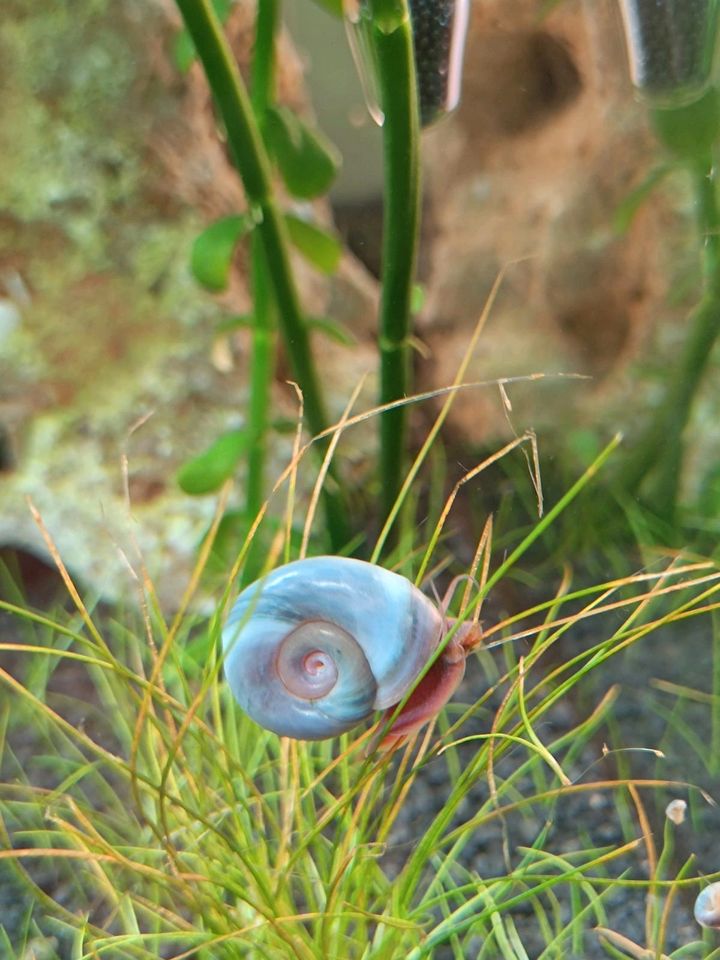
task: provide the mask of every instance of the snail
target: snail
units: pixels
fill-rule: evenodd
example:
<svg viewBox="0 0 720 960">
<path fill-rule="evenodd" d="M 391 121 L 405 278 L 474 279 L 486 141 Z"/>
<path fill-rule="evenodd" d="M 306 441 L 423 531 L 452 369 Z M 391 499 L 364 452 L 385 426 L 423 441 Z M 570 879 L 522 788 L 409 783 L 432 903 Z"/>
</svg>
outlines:
<svg viewBox="0 0 720 960">
<path fill-rule="evenodd" d="M 229 614 L 222 634 L 225 675 L 235 699 L 252 720 L 280 735 L 309 740 L 328 739 L 347 731 L 379 710 L 388 710 L 388 718 L 411 687 L 446 634 L 447 623 L 441 611 L 405 577 L 357 559 L 323 556 L 295 561 L 280 567 L 242 591 Z M 395 720 L 381 746 L 388 747 L 421 728 L 447 703 L 463 677 L 467 652 L 479 642 L 479 629 L 463 624 L 431 666 Z"/>
<path fill-rule="evenodd" d="M 716 882 L 709 885 L 702 890 L 696 899 L 694 907 L 694 916 L 696 920 L 701 926 L 720 929 L 720 882 Z"/>
</svg>

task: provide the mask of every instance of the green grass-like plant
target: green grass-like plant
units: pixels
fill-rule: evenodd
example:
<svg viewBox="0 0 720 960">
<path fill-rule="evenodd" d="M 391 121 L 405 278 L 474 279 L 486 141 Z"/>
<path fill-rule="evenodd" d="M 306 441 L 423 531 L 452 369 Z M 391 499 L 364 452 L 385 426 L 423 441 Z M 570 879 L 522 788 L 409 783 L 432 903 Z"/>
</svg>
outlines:
<svg viewBox="0 0 720 960">
<path fill-rule="evenodd" d="M 37 515 L 72 602 L 72 610 L 52 616 L 33 611 L 18 597 L 2 601 L 0 609 L 16 623 L 12 640 L 0 642 L 0 656 L 13 655 L 15 668 L 0 668 L 3 691 L 0 713 L 0 861 L 35 907 L 22 933 L 71 958 L 320 958 L 539 957 L 582 956 L 600 934 L 611 956 L 664 956 L 669 916 L 677 892 L 699 887 L 690 863 L 673 876 L 669 859 L 656 853 L 642 799 L 655 790 L 670 798 L 692 787 L 603 770 L 597 737 L 612 716 L 618 690 L 606 690 L 586 717 L 553 734 L 545 729 L 555 707 L 611 658 L 666 626 L 708 614 L 717 607 L 720 572 L 712 562 L 676 556 L 607 583 L 572 589 L 569 576 L 534 607 L 485 626 L 481 677 L 431 726 L 394 753 L 373 749 L 378 725 L 318 744 L 290 741 L 261 730 L 237 709 L 223 679 L 218 631 L 252 541 L 245 543 L 217 612 L 208 618 L 191 612 L 224 505 L 220 501 L 216 524 L 208 535 L 181 607 L 170 623 L 163 618 L 147 575 L 137 574 L 142 600 L 134 621 L 91 610 L 82 599 Z M 490 523 L 481 537 L 466 589 L 458 590 L 459 617 L 480 617 L 481 604 L 601 468 L 598 461 L 500 563 L 493 556 Z M 586 798 L 602 793 L 631 812 L 629 834 L 616 844 L 598 844 L 588 835 Z M 398 559 L 397 567 L 423 583 L 438 565 L 453 502 L 438 501 L 428 528 L 434 531 L 426 546 Z M 616 894 L 648 898 L 648 940 L 642 948 L 613 927 L 607 903 Z M 576 850 L 555 849 L 552 822 L 567 803 L 580 812 Z M 593 635 L 568 658 L 555 655 L 566 634 L 589 621 Z M 493 867 L 487 874 L 471 852 L 478 837 L 488 837 Z M 295 554 L 288 534 L 278 534 L 268 565 Z M 301 449 L 288 468 L 287 517 L 294 515 L 292 476 L 305 457 Z M 710 956 L 699 940 L 671 957 Z M 23 946 L 4 934 L 9 948 L 22 957 Z M 519 830 L 531 841 L 514 845 L 511 837 Z M 70 698 L 66 677 L 84 694 Z M 638 854 L 646 854 L 651 870 L 644 873 Z M 419 791 L 414 820 L 406 817 Z"/>
<path fill-rule="evenodd" d="M 227 0 L 176 0 L 187 28 L 177 40 L 176 58 L 187 67 L 196 54 L 203 66 L 248 198 L 248 211 L 208 227 L 195 245 L 192 270 L 211 291 L 224 288 L 236 242 L 249 236 L 253 315 L 226 321 L 252 329 L 251 397 L 244 429 L 224 435 L 180 475 L 192 493 L 215 492 L 245 458 L 247 470 L 241 544 L 217 609 L 210 617 L 197 611 L 224 517 L 225 492 L 179 610 L 167 620 L 141 562 L 137 566 L 138 610 L 108 611 L 81 598 L 41 519 L 35 516 L 67 588 L 70 610 L 34 611 L 8 579 L 0 610 L 8 626 L 0 641 L 0 872 L 26 902 L 12 926 L 0 916 L 0 955 L 24 960 L 112 958 L 358 960 L 561 957 L 708 958 L 720 957 L 709 936 L 679 945 L 671 935 L 674 906 L 720 874 L 699 878 L 692 856 L 675 863 L 677 823 L 668 816 L 657 839 L 651 806 L 686 794 L 694 807 L 708 800 L 698 788 L 663 777 L 661 756 L 652 777 L 634 773 L 634 753 L 601 749 L 614 730 L 619 688 L 600 689 L 586 715 L 558 725 L 557 710 L 602 674 L 608 661 L 670 626 L 717 616 L 720 569 L 711 560 L 674 554 L 591 586 L 565 575 L 554 590 L 537 582 L 527 561 L 615 452 L 615 439 L 568 490 L 544 511 L 536 439 L 529 431 L 469 469 L 446 498 L 438 437 L 488 313 L 481 316 L 453 385 L 409 399 L 410 306 L 418 227 L 418 121 L 407 0 L 369 0 L 366 10 L 385 113 L 386 216 L 378 348 L 381 370 L 381 407 L 355 415 L 352 397 L 342 421 L 330 427 L 310 345 L 312 321 L 303 311 L 288 255 L 292 243 L 321 270 L 333 270 L 341 253 L 336 238 L 280 208 L 272 170 L 295 197 L 309 199 L 326 192 L 336 167 L 333 150 L 313 128 L 274 103 L 275 43 L 279 20 L 278 0 L 259 0 L 250 89 L 245 89 L 222 30 Z M 427 588 L 447 569 L 461 577 L 453 611 L 460 619 L 483 619 L 484 638 L 470 682 L 433 724 L 392 753 L 377 750 L 379 723 L 324 743 L 298 743 L 261 730 L 237 708 L 223 679 L 219 637 L 226 610 L 241 580 L 320 547 L 353 548 L 336 447 L 344 431 L 371 417 L 381 424 L 379 534 L 367 552 Z M 457 494 L 494 462 L 525 452 L 539 519 L 493 543 L 493 518 L 484 518 L 473 561 L 460 571 L 446 549 Z M 708 301 L 672 399 L 672 454 L 663 468 L 665 505 L 674 509 L 682 432 L 717 326 L 717 210 L 708 154 L 696 170 L 707 250 Z M 652 687 L 657 709 L 667 717 L 669 746 L 681 739 L 716 777 L 720 743 L 720 648 L 717 631 L 710 692 L 664 681 Z M 277 334 L 284 336 L 312 439 L 302 447 L 299 423 L 293 460 L 269 493 L 265 462 L 271 427 L 269 399 Z M 431 398 L 444 402 L 411 467 L 407 468 L 404 421 L 408 404 Z M 516 574 L 539 595 L 536 604 L 491 620 L 485 604 Z M 643 938 L 615 927 L 612 902 L 617 897 L 646 902 Z M 634 492 L 659 454 L 655 433 L 625 465 L 627 488 Z M 605 797 L 621 838 L 609 843 L 593 837 L 591 799 Z M 317 451 L 318 477 L 310 503 L 295 504 L 295 477 Z M 709 747 L 685 720 L 689 702 L 708 708 Z M 573 848 L 558 843 L 554 824 L 570 809 L 578 822 Z M 434 455 L 437 474 L 429 495 L 417 478 Z M 319 501 L 325 504 L 325 525 L 318 534 L 313 518 Z"/>
</svg>

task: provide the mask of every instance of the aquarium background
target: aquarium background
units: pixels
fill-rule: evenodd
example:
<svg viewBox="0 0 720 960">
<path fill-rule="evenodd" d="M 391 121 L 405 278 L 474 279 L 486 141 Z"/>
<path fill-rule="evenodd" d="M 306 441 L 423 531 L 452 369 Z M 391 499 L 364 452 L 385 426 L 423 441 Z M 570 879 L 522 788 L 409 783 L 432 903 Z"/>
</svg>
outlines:
<svg viewBox="0 0 720 960">
<path fill-rule="evenodd" d="M 341 488 L 352 529 L 342 547 L 415 576 L 441 506 L 450 496 L 453 511 L 422 584 L 429 596 L 478 564 L 489 515 L 494 518 L 492 571 L 500 567 L 541 519 L 584 477 L 575 502 L 490 594 L 484 618 L 518 632 L 572 580 L 579 587 L 643 576 L 660 562 L 715 564 L 720 506 L 720 400 L 714 315 L 718 300 L 716 153 L 719 117 L 711 55 L 703 53 L 708 78 L 678 94 L 630 67 L 620 5 L 612 0 L 476 0 L 471 6 L 459 109 L 417 132 L 422 197 L 405 392 L 423 396 L 408 406 L 403 471 L 434 437 L 396 529 L 385 537 L 377 416 L 371 411 L 340 436 L 327 488 Z M 252 468 L 247 457 L 258 283 L 253 217 L 208 82 L 170 0 L 76 0 L 64 5 L 8 0 L 0 38 L 0 550 L 3 562 L 0 666 L 10 678 L 0 696 L 0 807 L 20 784 L 71 790 L 73 772 L 52 765 L 62 748 L 15 707 L 18 687 L 57 705 L 103 744 L 121 696 L 71 669 L 38 667 L 27 649 L 57 643 L 57 618 L 81 630 L 66 591 L 71 578 L 91 615 L 121 631 L 118 646 L 134 664 L 155 654 L 137 624 L 188 614 L 174 692 L 187 710 L 211 652 L 219 608 L 244 574 L 233 566 L 249 537 L 258 536 L 251 571 L 304 550 L 334 552 L 322 513 L 304 530 L 319 469 L 310 452 L 291 475 L 300 521 L 291 524 L 278 497 L 258 533 L 243 510 Z M 663 781 L 657 792 L 611 800 L 600 790 L 553 810 L 557 856 L 645 839 L 638 855 L 621 861 L 646 888 L 610 888 L 589 922 L 570 892 L 559 898 L 556 941 L 527 905 L 511 916 L 520 933 L 499 941 L 504 957 L 609 956 L 673 956 L 714 957 L 718 944 L 691 919 L 700 879 L 718 871 L 717 808 L 694 796 L 686 826 L 669 840 L 664 807 L 689 782 L 717 799 L 720 689 L 715 601 L 694 580 L 648 612 L 640 600 L 635 628 L 659 618 L 657 632 L 623 652 L 625 621 L 610 608 L 598 629 L 581 615 L 538 668 L 552 677 L 604 632 L 617 638 L 619 653 L 541 715 L 541 737 L 560 741 L 609 697 L 607 710 L 571 756 L 573 777 L 606 762 L 607 776 Z M 288 0 L 277 44 L 275 104 L 318 132 L 317 169 L 330 164 L 327 190 L 294 190 L 279 162 L 273 169 L 273 195 L 283 213 L 318 232 L 292 245 L 289 257 L 331 425 L 378 404 L 386 171 L 382 136 L 351 53 L 344 18 L 309 0 Z M 0 924 L 17 957 L 85 957 L 47 917 L 0 858 Z M 291 354 L 281 343 L 269 384 L 264 500 L 313 430 L 297 431 L 301 405 Z M 383 876 L 391 890 L 462 767 L 425 770 L 383 840 Z M 508 873 L 508 851 L 533 846 L 541 815 L 507 831 L 500 822 L 468 843 L 449 888 Z M 241 76 L 249 82 L 255 35 L 255 5 L 242 1 L 215 5 Z M 506 670 L 517 678 L 519 656 L 503 647 L 470 666 L 459 700 L 470 704 Z M 415 956 L 483 956 L 486 931 L 472 939 L 465 924 L 453 937 L 425 940 Z M 77 916 L 93 898 L 41 863 L 39 886 Z M 269 756 L 256 777 L 275 799 L 290 756 L 261 741 Z M 473 735 L 485 735 L 506 702 L 499 691 L 469 721 Z M 662 918 L 647 879 L 680 881 Z M 486 768 L 452 815 L 487 801 Z M 17 610 L 53 612 L 29 640 Z M 230 237 L 198 249 L 198 238 L 231 217 Z M 716 5 L 699 3 L 690 12 L 716 29 Z M 541 791 L 548 784 L 532 769 L 520 785 Z M 649 751 L 606 761 L 605 747 Z M 625 1 L 623 12 L 647 16 L 651 5 Z M 181 956 L 174 943 L 143 955 Z M 20 846 L 7 830 L 7 816 L 0 849 Z M 228 715 L 217 699 L 207 723 Z M 370 819 L 359 845 L 376 843 Z M 312 881 L 292 905 L 302 914 Z M 618 936 L 592 936 L 592 926 L 610 927 Z M 201 554 L 208 529 L 217 546 Z M 682 603 L 701 613 L 686 623 Z M 297 956 L 323 956 L 317 943 Z"/>
</svg>

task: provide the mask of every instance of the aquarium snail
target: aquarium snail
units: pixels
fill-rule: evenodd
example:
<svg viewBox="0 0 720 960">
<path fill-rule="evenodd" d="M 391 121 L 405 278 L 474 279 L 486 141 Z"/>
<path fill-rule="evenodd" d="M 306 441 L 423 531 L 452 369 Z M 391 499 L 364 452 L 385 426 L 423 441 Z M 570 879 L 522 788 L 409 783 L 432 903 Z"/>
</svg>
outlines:
<svg viewBox="0 0 720 960">
<path fill-rule="evenodd" d="M 391 710 L 403 699 L 447 633 L 447 622 L 440 610 L 406 578 L 375 565 L 354 559 L 325 556 L 295 561 L 278 568 L 241 592 L 223 628 L 224 669 L 231 691 L 244 711 L 262 726 L 280 735 L 311 740 L 330 738 L 350 729 L 379 710 Z M 422 727 L 449 700 L 463 677 L 467 651 L 479 642 L 479 628 L 465 624 L 447 644 L 413 692 L 383 741 L 385 747 Z"/>
<path fill-rule="evenodd" d="M 720 929 L 720 882 L 716 882 L 709 885 L 702 890 L 696 899 L 694 907 L 694 916 L 696 920 L 701 926 Z"/>
</svg>

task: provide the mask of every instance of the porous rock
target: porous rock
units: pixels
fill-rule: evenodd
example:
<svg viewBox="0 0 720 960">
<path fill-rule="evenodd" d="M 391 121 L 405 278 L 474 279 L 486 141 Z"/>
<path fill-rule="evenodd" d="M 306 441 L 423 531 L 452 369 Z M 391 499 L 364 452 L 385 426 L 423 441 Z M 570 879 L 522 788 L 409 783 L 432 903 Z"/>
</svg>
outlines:
<svg viewBox="0 0 720 960">
<path fill-rule="evenodd" d="M 214 298 L 199 289 L 188 271 L 193 238 L 213 219 L 245 209 L 243 189 L 218 135 L 208 87 L 197 63 L 181 76 L 168 55 L 179 25 L 173 5 L 145 0 L 79 0 L 71 5 L 25 0 L 4 8 L 0 61 L 4 105 L 0 119 L 0 403 L 0 541 L 48 555 L 25 498 L 34 502 L 68 567 L 94 594 L 114 599 L 135 589 L 125 558 L 138 570 L 140 550 L 162 601 L 171 608 L 183 593 L 201 536 L 216 509 L 214 497 L 192 498 L 180 492 L 175 479 L 178 468 L 222 432 L 242 425 L 247 397 L 247 340 L 240 336 L 219 340 L 214 330 L 221 315 L 248 311 L 247 256 L 240 251 L 228 293 Z M 307 313 L 322 314 L 332 299 L 335 318 L 357 327 L 354 316 L 370 311 L 374 288 L 357 268 L 348 263 L 333 281 L 321 278 L 298 259 L 294 263 Z M 283 37 L 278 96 L 291 107 L 305 108 L 301 65 Z M 252 34 L 252 5 L 236 4 L 228 28 L 241 68 L 246 70 Z M 337 416 L 349 396 L 349 381 L 371 365 L 370 352 L 359 350 L 351 361 L 356 364 L 331 404 Z M 291 437 L 276 435 L 270 447 L 270 476 L 277 475 L 290 457 Z M 293 416 L 298 408 L 293 390 L 279 380 L 274 387 L 275 411 Z M 128 502 L 122 460 L 126 455 Z"/>
<path fill-rule="evenodd" d="M 699 295 L 697 286 L 683 282 L 684 296 L 667 296 L 680 277 L 697 277 L 698 242 L 689 213 L 687 178 L 680 172 L 669 177 L 666 186 L 651 193 L 623 233 L 614 220 L 623 202 L 663 157 L 647 123 L 647 106 L 636 99 L 630 85 L 617 9 L 612 2 L 554 4 L 549 14 L 540 17 L 536 0 L 492 1 L 472 5 L 462 102 L 457 113 L 425 134 L 426 180 L 436 222 L 427 299 L 420 326 L 431 357 L 420 365 L 421 386 L 432 389 L 451 382 L 468 347 L 470 336 L 501 271 L 504 277 L 464 380 L 468 382 L 543 373 L 548 379 L 507 386 L 513 412 L 495 389 L 459 393 L 448 424 L 462 447 L 490 444 L 527 428 L 563 433 L 589 427 L 599 432 L 631 431 L 652 410 L 662 384 L 638 371 L 638 361 L 667 349 L 687 310 Z M 587 379 L 558 378 L 557 374 L 578 374 Z"/>
</svg>

